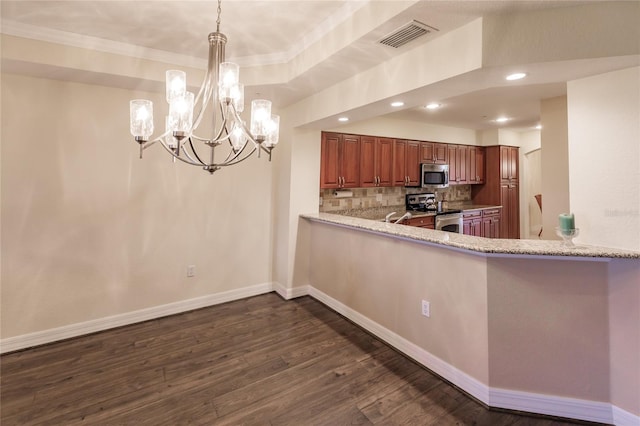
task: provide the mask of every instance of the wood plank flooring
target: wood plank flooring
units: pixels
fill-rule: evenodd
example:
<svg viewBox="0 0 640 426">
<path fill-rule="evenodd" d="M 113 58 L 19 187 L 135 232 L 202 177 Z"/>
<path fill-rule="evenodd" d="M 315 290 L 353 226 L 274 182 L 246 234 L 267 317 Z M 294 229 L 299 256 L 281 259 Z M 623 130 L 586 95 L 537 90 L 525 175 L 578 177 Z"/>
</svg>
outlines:
<svg viewBox="0 0 640 426">
<path fill-rule="evenodd" d="M 0 421 L 1 425 L 181 425 L 185 424 L 214 425 L 258 424 L 263 425 L 465 425 L 562 426 L 570 423 L 488 410 L 474 400 L 308 296 L 286 302 L 274 293 L 259 296 L 3 355 L 0 359 Z"/>
</svg>

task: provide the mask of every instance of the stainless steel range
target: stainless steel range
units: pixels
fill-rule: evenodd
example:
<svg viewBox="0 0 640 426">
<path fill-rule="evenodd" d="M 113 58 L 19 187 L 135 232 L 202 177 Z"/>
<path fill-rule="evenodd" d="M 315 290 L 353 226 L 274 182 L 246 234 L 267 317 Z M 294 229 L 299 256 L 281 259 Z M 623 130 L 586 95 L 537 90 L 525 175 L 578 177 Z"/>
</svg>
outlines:
<svg viewBox="0 0 640 426">
<path fill-rule="evenodd" d="M 463 222 L 461 209 L 446 209 L 442 207 L 442 203 L 437 201 L 435 193 L 421 193 L 419 194 L 406 194 L 406 207 L 407 211 L 431 212 L 435 214 L 435 229 L 450 232 L 459 233 L 463 233 Z"/>
</svg>

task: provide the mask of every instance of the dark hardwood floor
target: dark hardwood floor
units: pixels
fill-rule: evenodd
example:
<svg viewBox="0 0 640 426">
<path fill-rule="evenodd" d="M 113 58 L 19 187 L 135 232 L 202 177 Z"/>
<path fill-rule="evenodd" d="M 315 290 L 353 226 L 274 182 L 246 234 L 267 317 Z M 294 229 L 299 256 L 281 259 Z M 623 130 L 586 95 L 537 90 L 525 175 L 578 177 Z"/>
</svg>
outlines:
<svg viewBox="0 0 640 426">
<path fill-rule="evenodd" d="M 192 424 L 336 425 L 359 424 L 405 425 L 472 425 L 557 426 L 570 424 L 555 420 L 491 411 L 318 302 L 308 296 L 286 302 L 274 293 L 264 295 L 7 354 L 1 357 L 0 422 L 3 426 L 40 424 L 45 425 L 173 425 Z"/>
</svg>

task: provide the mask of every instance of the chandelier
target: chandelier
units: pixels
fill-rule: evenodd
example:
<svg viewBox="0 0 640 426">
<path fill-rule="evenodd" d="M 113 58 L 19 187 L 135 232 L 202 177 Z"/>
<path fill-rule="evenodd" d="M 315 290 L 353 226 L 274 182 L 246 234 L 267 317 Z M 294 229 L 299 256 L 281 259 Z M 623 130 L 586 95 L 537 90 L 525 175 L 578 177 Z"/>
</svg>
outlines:
<svg viewBox="0 0 640 426">
<path fill-rule="evenodd" d="M 271 101 L 260 99 L 251 101 L 251 119 L 249 128 L 240 116 L 244 109 L 244 87 L 239 81 L 239 65 L 225 61 L 225 45 L 228 37 L 219 32 L 220 28 L 221 0 L 218 0 L 216 31 L 208 35 L 209 51 L 207 71 L 198 93 L 194 98 L 194 93 L 186 91 L 186 74 L 182 71 L 172 70 L 166 71 L 166 99 L 169 105 L 169 113 L 165 120 L 165 132 L 155 138 L 150 139 L 154 131 L 153 116 L 153 104 L 150 100 L 138 99 L 130 101 L 130 131 L 140 148 L 140 159 L 145 149 L 159 142 L 173 158 L 188 164 L 202 167 L 211 174 L 223 167 L 234 165 L 243 161 L 256 152 L 259 158 L 261 151 L 265 152 L 271 161 L 271 152 L 278 142 L 279 134 L 279 116 L 271 114 Z M 208 106 L 212 108 L 210 115 L 212 119 L 212 138 L 203 138 L 195 134 L 204 117 Z M 226 158 L 220 162 L 215 159 L 215 148 L 223 144 L 227 146 Z M 204 149 L 202 145 L 209 146 L 208 157 L 197 151 Z"/>
</svg>

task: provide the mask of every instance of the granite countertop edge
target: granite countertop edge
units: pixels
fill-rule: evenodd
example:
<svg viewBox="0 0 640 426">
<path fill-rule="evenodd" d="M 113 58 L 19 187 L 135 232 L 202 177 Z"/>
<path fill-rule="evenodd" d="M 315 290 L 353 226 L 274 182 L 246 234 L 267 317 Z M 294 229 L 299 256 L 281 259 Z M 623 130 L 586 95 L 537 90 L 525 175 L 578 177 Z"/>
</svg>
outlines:
<svg viewBox="0 0 640 426">
<path fill-rule="evenodd" d="M 573 247 L 565 247 L 561 241 L 552 240 L 495 239 L 485 238 L 415 227 L 383 222 L 379 220 L 366 219 L 327 213 L 300 214 L 303 219 L 322 222 L 384 234 L 391 236 L 436 244 L 448 247 L 486 254 L 507 255 L 552 256 L 590 258 L 609 258 L 640 259 L 640 252 L 611 248 L 577 244 Z"/>
</svg>

